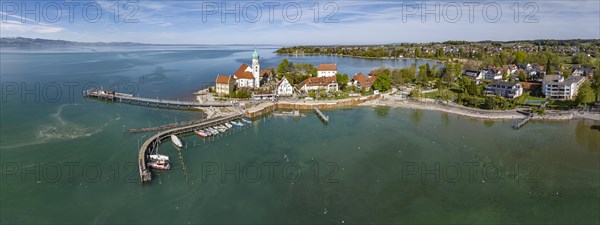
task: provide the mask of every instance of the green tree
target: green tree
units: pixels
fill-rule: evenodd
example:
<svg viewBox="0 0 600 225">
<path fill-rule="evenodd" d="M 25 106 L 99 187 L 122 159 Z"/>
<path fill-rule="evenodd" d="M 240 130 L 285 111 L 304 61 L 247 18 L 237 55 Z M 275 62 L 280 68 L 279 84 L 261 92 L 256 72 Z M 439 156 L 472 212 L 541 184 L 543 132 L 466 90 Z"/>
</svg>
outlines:
<svg viewBox="0 0 600 225">
<path fill-rule="evenodd" d="M 384 92 L 390 89 L 391 87 L 391 78 L 389 72 L 383 72 L 379 74 L 373 83 L 373 87 L 377 90 Z"/>
<path fill-rule="evenodd" d="M 285 75 L 291 72 L 292 65 L 291 64 L 287 59 L 283 59 L 280 63 L 277 68 L 277 74 L 279 78 L 280 78 Z"/>
<path fill-rule="evenodd" d="M 584 67 L 589 67 L 591 64 L 591 57 L 590 57 L 583 53 L 578 53 L 573 56 L 571 60 L 573 64 L 578 64 Z"/>
<path fill-rule="evenodd" d="M 349 81 L 349 79 L 348 74 L 343 74 L 337 73 L 336 75 L 336 79 L 338 84 L 340 88 L 341 89 L 345 89 Z"/>
<path fill-rule="evenodd" d="M 523 82 L 527 80 L 528 76 L 527 75 L 523 70 L 519 70 L 519 74 L 518 75 L 519 81 Z"/>
<path fill-rule="evenodd" d="M 598 102 L 598 100 L 600 93 L 600 59 L 598 60 L 596 60 L 597 66 L 596 64 L 596 68 L 591 79 L 591 87 L 593 90 L 595 94 L 595 101 Z M 600 58 L 600 55 L 599 56 Z"/>
<path fill-rule="evenodd" d="M 594 92 L 591 87 L 591 83 L 586 81 L 580 87 L 576 96 L 575 101 L 578 105 L 582 104 L 586 104 L 590 103 L 594 101 Z"/>
<path fill-rule="evenodd" d="M 521 50 L 514 52 L 514 62 L 515 64 L 519 64 L 524 62 L 527 56 L 526 52 L 525 52 Z"/>
</svg>

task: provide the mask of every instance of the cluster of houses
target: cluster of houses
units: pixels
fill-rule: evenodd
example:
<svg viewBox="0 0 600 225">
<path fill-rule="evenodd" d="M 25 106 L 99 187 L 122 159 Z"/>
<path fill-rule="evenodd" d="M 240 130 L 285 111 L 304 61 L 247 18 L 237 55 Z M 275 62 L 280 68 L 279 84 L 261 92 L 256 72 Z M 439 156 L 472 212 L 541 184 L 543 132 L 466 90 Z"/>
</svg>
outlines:
<svg viewBox="0 0 600 225">
<path fill-rule="evenodd" d="M 336 64 L 320 64 L 317 68 L 317 76 L 309 78 L 294 86 L 284 77 L 278 80 L 276 77 L 276 84 L 272 90 L 267 91 L 267 94 L 258 94 L 260 88 L 273 79 L 273 72 L 270 70 L 260 70 L 260 57 L 256 49 L 252 55 L 252 65 L 242 64 L 233 75 L 217 75 L 215 86 L 215 90 L 218 95 L 226 96 L 233 92 L 236 88 L 245 88 L 250 90 L 254 90 L 257 94 L 255 96 L 270 98 L 282 96 L 292 96 L 296 92 L 302 92 L 307 93 L 313 91 L 338 92 L 340 88 L 337 81 L 338 68 Z M 356 74 L 349 82 L 347 86 L 355 86 L 359 88 L 363 88 L 370 89 L 376 77 L 373 70 L 368 76 L 361 73 Z"/>
<path fill-rule="evenodd" d="M 526 64 L 516 65 L 513 64 L 502 67 L 491 67 L 491 66 L 486 69 L 474 70 L 465 70 L 463 74 L 464 75 L 474 80 L 479 84 L 483 79 L 488 80 L 503 80 L 506 78 L 513 78 L 518 79 L 518 75 L 522 72 L 526 74 L 530 79 L 534 80 L 542 78 L 545 71 L 544 67 L 536 64 Z"/>
<path fill-rule="evenodd" d="M 462 74 L 479 83 L 483 80 L 494 80 L 485 86 L 484 90 L 484 94 L 489 95 L 498 95 L 507 98 L 517 98 L 523 94 L 523 84 L 530 84 L 524 81 L 516 82 L 512 82 L 504 81 L 511 79 L 518 80 L 518 75 L 521 71 L 527 74 L 530 79 L 541 84 L 542 92 L 546 98 L 554 100 L 571 100 L 575 98 L 581 85 L 586 79 L 586 75 L 590 75 L 591 70 L 582 68 L 574 68 L 573 73 L 566 80 L 563 75 L 553 74 L 546 75 L 543 66 L 537 65 L 526 64 L 518 66 L 512 65 L 508 65 L 501 68 L 489 67 L 488 69 L 474 70 L 465 70 Z"/>
</svg>

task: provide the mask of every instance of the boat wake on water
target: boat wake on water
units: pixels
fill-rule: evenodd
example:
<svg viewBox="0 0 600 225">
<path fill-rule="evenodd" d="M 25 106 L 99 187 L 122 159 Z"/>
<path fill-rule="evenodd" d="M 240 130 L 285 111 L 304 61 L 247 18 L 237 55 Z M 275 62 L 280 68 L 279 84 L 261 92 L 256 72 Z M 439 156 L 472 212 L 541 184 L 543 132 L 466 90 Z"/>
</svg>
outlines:
<svg viewBox="0 0 600 225">
<path fill-rule="evenodd" d="M 48 124 L 39 125 L 34 131 L 34 135 L 31 136 L 36 138 L 35 139 L 18 144 L 7 146 L 1 146 L 7 149 L 42 144 L 54 141 L 71 140 L 84 137 L 88 137 L 101 132 L 109 125 L 110 121 L 109 121 L 98 127 L 86 127 L 80 124 L 74 123 L 64 119 L 62 113 L 65 107 L 79 105 L 77 104 L 63 104 L 58 107 L 56 113 L 51 114 L 52 122 Z"/>
</svg>

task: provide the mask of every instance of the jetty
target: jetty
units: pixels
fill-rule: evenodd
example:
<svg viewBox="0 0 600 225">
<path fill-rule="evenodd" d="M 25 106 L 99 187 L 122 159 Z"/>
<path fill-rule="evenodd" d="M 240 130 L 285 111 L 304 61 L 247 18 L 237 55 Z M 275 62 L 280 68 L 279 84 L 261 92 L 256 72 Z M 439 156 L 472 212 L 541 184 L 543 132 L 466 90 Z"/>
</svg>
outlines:
<svg viewBox="0 0 600 225">
<path fill-rule="evenodd" d="M 163 108 L 184 109 L 190 109 L 200 107 L 232 107 L 235 105 L 233 103 L 223 102 L 203 102 L 187 101 L 171 100 L 167 100 L 156 98 L 151 98 L 137 97 L 130 94 L 115 92 L 115 91 L 100 89 L 90 89 L 83 92 L 83 95 L 87 97 L 92 97 L 102 99 L 113 100 L 111 101 L 126 103 L 140 105 L 151 107 Z"/>
<path fill-rule="evenodd" d="M 532 119 L 533 115 L 533 113 L 529 113 L 526 117 L 518 121 L 513 125 L 513 129 L 517 130 L 518 129 L 524 125 L 531 119 Z"/>
<path fill-rule="evenodd" d="M 318 109 L 320 108 L 314 107 L 314 109 L 317 114 L 324 122 L 328 123 L 329 121 L 329 117 L 321 112 L 322 111 Z"/>
<path fill-rule="evenodd" d="M 134 134 L 151 132 L 165 130 L 174 128 L 179 127 L 200 123 L 204 120 L 194 120 L 190 121 L 183 121 L 183 122 L 167 124 L 150 127 L 143 128 L 137 129 L 129 129 L 129 133 Z"/>
<path fill-rule="evenodd" d="M 170 129 L 156 134 L 145 141 L 139 150 L 139 155 L 138 153 L 139 161 L 139 169 L 140 179 L 142 182 L 149 182 L 152 180 L 152 176 L 151 172 L 147 166 L 148 155 L 155 150 L 155 149 L 163 140 L 168 138 L 172 135 L 178 135 L 192 132 L 195 130 L 202 129 L 213 126 L 225 123 L 234 120 L 242 118 L 244 116 L 243 113 L 233 115 L 224 117 L 219 117 L 212 119 L 206 120 L 195 124 L 183 126 L 175 128 Z M 184 173 L 186 172 L 184 168 Z M 186 177 L 187 180 L 187 174 Z"/>
</svg>

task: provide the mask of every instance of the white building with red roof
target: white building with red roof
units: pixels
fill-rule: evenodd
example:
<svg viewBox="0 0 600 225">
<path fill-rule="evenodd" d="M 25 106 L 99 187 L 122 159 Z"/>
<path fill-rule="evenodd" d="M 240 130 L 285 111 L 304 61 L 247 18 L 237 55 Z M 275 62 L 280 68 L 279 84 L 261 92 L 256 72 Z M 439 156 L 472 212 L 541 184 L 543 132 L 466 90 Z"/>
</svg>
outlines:
<svg viewBox="0 0 600 225">
<path fill-rule="evenodd" d="M 293 88 L 285 76 L 278 82 L 277 87 L 276 94 L 279 96 L 289 96 L 293 95 Z"/>
<path fill-rule="evenodd" d="M 260 82 L 261 76 L 260 71 L 259 56 L 257 51 L 255 50 L 252 56 L 252 67 L 247 64 L 242 64 L 234 74 L 235 84 L 239 87 L 257 88 L 260 87 Z"/>
<path fill-rule="evenodd" d="M 337 72 L 338 72 L 337 65 L 335 64 L 320 64 L 317 68 L 317 77 L 327 77 L 336 76 Z"/>
<path fill-rule="evenodd" d="M 228 95 L 233 91 L 234 85 L 234 78 L 233 80 L 232 76 L 224 76 L 218 75 L 216 81 L 216 86 L 215 84 L 216 92 L 217 94 L 222 95 Z"/>
</svg>

